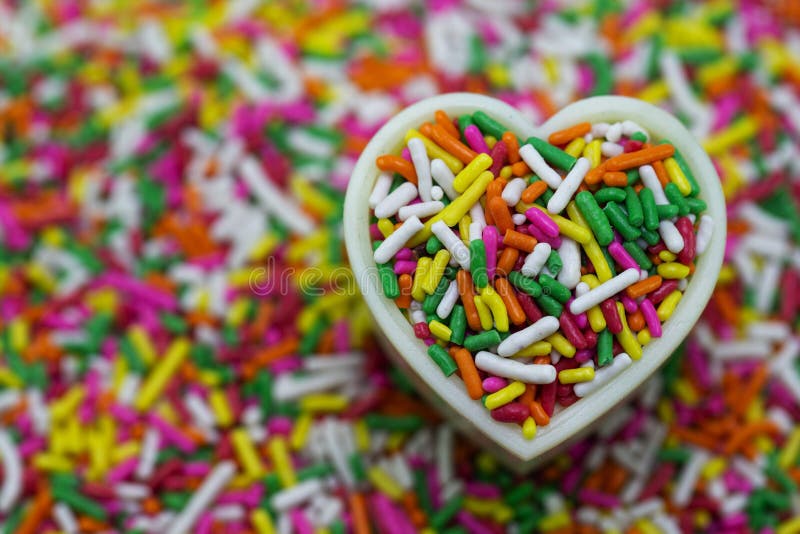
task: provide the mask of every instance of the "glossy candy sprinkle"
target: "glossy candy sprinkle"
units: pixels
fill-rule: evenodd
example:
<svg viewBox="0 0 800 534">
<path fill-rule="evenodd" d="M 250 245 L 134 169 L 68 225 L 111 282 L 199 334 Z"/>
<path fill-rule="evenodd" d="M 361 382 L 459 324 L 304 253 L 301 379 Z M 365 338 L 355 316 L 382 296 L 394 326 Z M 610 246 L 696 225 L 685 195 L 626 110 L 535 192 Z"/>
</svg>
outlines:
<svg viewBox="0 0 800 534">
<path fill-rule="evenodd" d="M 0 1 L 0 533 L 164 533 L 191 523 L 186 533 L 519 533 L 638 534 L 688 532 L 788 534 L 799 530 L 800 434 L 799 314 L 800 172 L 800 53 L 796 1 L 591 1 L 559 2 L 467 1 L 273 2 Z M 719 171 L 729 207 L 727 257 L 711 302 L 687 342 L 632 403 L 615 409 L 600 430 L 528 475 L 518 476 L 437 419 L 377 350 L 364 304 L 342 289 L 354 287 L 341 245 L 340 222 L 343 193 L 356 158 L 378 127 L 406 105 L 432 94 L 466 90 L 502 97 L 535 125 L 578 97 L 611 93 L 635 96 L 672 110 L 705 145 Z M 576 399 L 623 370 L 628 360 L 612 354 L 621 317 L 611 302 L 586 312 L 585 320 L 600 331 L 594 381 L 557 384 L 553 375 L 588 362 L 586 348 L 538 371 L 551 383 L 533 386 L 492 413 L 500 420 L 525 418 L 520 431 L 532 440 L 563 391 L 572 386 Z M 486 135 L 481 146 L 446 147 L 457 159 L 431 159 L 431 201 L 452 202 L 454 176 L 478 153 L 509 163 L 508 184 L 525 175 L 519 141 L 490 118 L 475 113 L 456 124 L 439 115 L 427 137 L 437 144 L 443 132 L 455 139 L 471 124 Z M 528 234 L 538 240 L 526 277 L 568 266 L 564 235 L 600 265 L 598 283 L 619 274 L 601 266 L 608 259 L 567 206 L 554 228 L 528 209 Z M 618 125 L 593 125 L 561 148 L 570 158 L 611 159 L 651 141 L 626 120 Z M 661 239 L 656 197 L 621 185 L 622 170 L 593 174 L 597 184 L 626 190 L 595 199 L 602 211 L 610 201 L 623 208 L 650 248 Z M 496 271 L 507 277 L 528 323 L 544 318 L 540 286 L 513 284 L 527 253 L 498 254 Z M 472 398 L 501 391 L 518 379 L 482 378 L 474 353 L 448 350 Z M 678 152 L 653 169 L 658 182 L 675 183 L 692 216 L 705 209 L 700 199 L 683 193 L 695 183 Z M 466 299 L 440 320 L 459 344 L 481 324 L 475 303 Z M 680 279 L 662 279 L 638 317 L 652 330 L 653 313 L 667 314 L 680 294 Z M 388 194 L 395 172 L 417 179 L 412 160 L 392 155 L 371 207 Z M 659 247 L 640 256 L 638 242 L 622 247 L 641 268 L 687 259 Z M 549 184 L 538 180 L 519 192 L 521 202 L 550 201 Z M 704 214 L 696 218 L 695 255 L 704 253 L 713 223 Z M 396 291 L 418 290 L 400 264 Z M 532 361 L 549 357 L 549 340 L 532 344 Z M 392 230 L 387 218 L 370 230 L 377 241 Z M 468 249 L 469 228 L 447 227 Z M 624 294 L 634 302 L 647 286 L 632 285 Z M 455 282 L 465 287 L 467 266 L 460 262 Z M 420 336 L 430 337 L 426 314 L 421 311 Z M 567 170 L 543 158 L 559 176 Z M 576 294 L 593 289 L 579 282 Z"/>
<path fill-rule="evenodd" d="M 515 136 L 484 112 L 450 118 L 440 109 L 435 119 L 455 125 L 472 121 L 461 136 L 437 129 L 436 140 L 424 145 L 413 129 L 408 134 L 408 150 L 418 177 L 430 175 L 432 166 L 425 153 L 449 154 L 466 165 L 452 180 L 456 193 L 447 205 L 440 202 L 428 211 L 424 188 L 398 173 L 387 191 L 383 177 L 375 185 L 370 198 L 385 196 L 373 209 L 374 223 L 387 219 L 389 231 L 374 243 L 376 265 L 391 279 L 383 281 L 384 295 L 403 304 L 418 336 L 428 345 L 428 354 L 448 377 L 458 368 L 447 351 L 473 355 L 480 379 L 502 378 L 516 381 L 515 394 L 505 393 L 501 405 L 494 400 L 499 392 L 490 393 L 482 402 L 496 420 L 518 423 L 526 436 L 534 437 L 527 416 L 512 415 L 509 407 L 498 416 L 497 409 L 515 401 L 514 414 L 542 404 L 545 390 L 536 390 L 519 403 L 525 385 L 561 384 L 556 399 L 557 405 L 568 406 L 600 386 L 575 388 L 573 384 L 593 382 L 596 369 L 606 382 L 627 365 L 613 365 L 617 358 L 638 360 L 650 339 L 661 337 L 694 267 L 700 212 L 690 214 L 686 195 L 699 195 L 700 191 L 660 182 L 654 167 L 672 162 L 675 151 L 670 143 L 645 145 L 631 136 L 652 137 L 636 124 L 623 133 L 625 121 L 600 126 L 584 122 L 549 135 L 549 140 L 530 138 L 518 149 L 522 161 L 509 166 L 507 148 L 494 153 L 497 161 L 479 149 L 493 130 L 495 147 Z M 454 317 L 458 335 L 454 340 L 448 317 L 458 301 L 477 316 L 462 334 L 461 318 Z M 666 279 L 683 282 L 657 308 L 650 298 Z M 404 296 L 397 293 L 393 274 L 400 264 L 414 280 Z M 522 200 L 523 191 L 540 181 L 548 184 L 531 203 Z M 578 138 L 589 144 L 578 159 L 563 150 Z M 436 250 L 412 244 L 428 238 L 429 231 L 446 247 Z M 588 147 L 596 145 L 592 131 L 602 128 L 607 133 L 596 140 L 607 148 L 598 158 Z M 647 229 L 640 194 L 646 191 L 647 220 L 657 217 L 657 225 Z M 613 171 L 631 171 L 616 185 L 605 178 Z M 644 231 L 659 229 L 652 244 L 640 238 Z M 424 215 L 403 221 L 403 210 Z M 418 131 L 434 131 L 431 122 L 420 125 Z M 604 172 L 600 181 L 590 180 L 589 173 Z M 547 402 L 546 416 L 554 416 L 555 406 Z M 467 144 L 477 151 L 470 154 L 458 148 Z M 533 320 L 525 308 L 537 310 Z M 491 124 L 484 133 L 477 124 Z M 380 156 L 377 163 L 395 155 Z"/>
</svg>

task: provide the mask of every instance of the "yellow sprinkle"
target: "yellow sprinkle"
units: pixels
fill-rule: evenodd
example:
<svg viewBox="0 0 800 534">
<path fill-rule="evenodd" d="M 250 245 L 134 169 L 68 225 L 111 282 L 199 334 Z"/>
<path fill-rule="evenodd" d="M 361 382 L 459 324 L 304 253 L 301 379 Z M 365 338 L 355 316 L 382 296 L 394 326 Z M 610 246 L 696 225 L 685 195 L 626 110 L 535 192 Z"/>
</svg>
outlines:
<svg viewBox="0 0 800 534">
<path fill-rule="evenodd" d="M 347 397 L 339 394 L 323 393 L 305 395 L 299 402 L 301 410 L 316 413 L 324 412 L 327 413 L 333 413 L 340 412 L 348 406 L 349 402 Z"/>
<path fill-rule="evenodd" d="M 638 98 L 652 104 L 656 104 L 665 100 L 669 95 L 669 87 L 665 81 L 659 80 L 647 86 L 638 94 Z"/>
<path fill-rule="evenodd" d="M 547 516 L 540 521 L 538 526 L 540 530 L 545 531 L 560 529 L 571 526 L 572 524 L 570 516 L 566 509 L 561 511 Z"/>
<path fill-rule="evenodd" d="M 445 270 L 449 263 L 450 257 L 450 252 L 443 248 L 438 251 L 434 257 L 426 280 L 423 285 L 423 290 L 429 294 L 433 294 L 437 287 L 443 275 Z"/>
<path fill-rule="evenodd" d="M 313 419 L 309 413 L 302 413 L 297 419 L 294 425 L 289 439 L 292 450 L 300 450 L 305 446 L 312 423 Z"/>
<path fill-rule="evenodd" d="M 139 443 L 134 441 L 129 441 L 119 444 L 114 444 L 111 454 L 112 463 L 115 465 L 125 461 L 140 454 L 141 447 Z"/>
<path fill-rule="evenodd" d="M 275 528 L 269 513 L 264 510 L 259 508 L 252 511 L 250 515 L 250 521 L 258 534 L 275 534 L 276 532 Z"/>
<path fill-rule="evenodd" d="M 593 239 L 593 235 L 581 217 L 580 219 L 576 218 L 573 214 L 576 210 L 569 210 L 569 203 L 567 207 L 567 212 L 570 218 L 568 219 L 559 215 L 551 214 L 541 207 L 536 204 L 530 205 L 546 213 L 556 224 L 559 228 L 559 232 L 581 244 L 585 245 Z M 583 225 L 578 221 L 583 221 Z"/>
<path fill-rule="evenodd" d="M 275 249 L 280 242 L 280 240 L 276 234 L 269 233 L 265 235 L 257 241 L 248 254 L 251 261 L 258 261 L 266 259 Z"/>
<path fill-rule="evenodd" d="M 374 466 L 367 471 L 368 478 L 374 487 L 395 501 L 402 499 L 404 491 L 401 485 L 385 471 L 378 466 Z"/>
<path fill-rule="evenodd" d="M 423 288 L 423 283 L 426 279 L 432 263 L 432 258 L 423 255 L 418 261 L 412 284 L 411 293 L 413 299 L 420 302 L 425 299 L 425 292 Z"/>
<path fill-rule="evenodd" d="M 671 424 L 675 419 L 675 413 L 673 408 L 668 398 L 662 398 L 657 407 L 658 417 L 666 424 Z"/>
<path fill-rule="evenodd" d="M 542 61 L 542 65 L 544 69 L 546 75 L 549 82 L 552 83 L 556 82 L 558 78 L 558 63 L 556 59 L 552 57 L 545 57 Z"/>
<path fill-rule="evenodd" d="M 645 518 L 641 518 L 636 522 L 636 526 L 642 534 L 661 534 L 662 531 L 657 528 L 652 522 Z"/>
<path fill-rule="evenodd" d="M 724 285 L 732 283 L 735 279 L 736 273 L 732 266 L 728 264 L 722 266 L 718 280 L 718 284 L 724 284 Z"/>
<path fill-rule="evenodd" d="M 677 257 L 678 256 L 668 250 L 664 250 L 660 252 L 659 251 L 658 257 L 664 262 L 670 262 L 674 261 Z"/>
<path fill-rule="evenodd" d="M 627 323 L 626 314 L 622 303 L 618 302 L 616 304 L 622 325 L 622 329 L 616 336 L 619 343 L 627 354 L 634 360 L 640 359 L 642 355 L 642 348 L 636 338 L 631 331 Z"/>
<path fill-rule="evenodd" d="M 302 178 L 298 175 L 293 175 L 290 184 L 290 189 L 299 199 L 304 206 L 306 206 L 314 212 L 324 216 L 332 215 L 337 209 L 337 204 L 306 179 Z"/>
<path fill-rule="evenodd" d="M 785 470 L 794 465 L 800 451 L 800 428 L 795 428 L 790 435 L 780 453 L 778 460 L 778 465 Z"/>
<path fill-rule="evenodd" d="M 507 165 L 501 169 L 499 176 L 501 178 L 508 180 L 512 177 L 513 173 L 512 167 Z"/>
<path fill-rule="evenodd" d="M 59 472 L 67 472 L 75 470 L 72 462 L 66 458 L 45 453 L 41 453 L 34 456 L 33 461 L 34 468 L 44 471 Z"/>
<path fill-rule="evenodd" d="M 673 387 L 674 394 L 684 403 L 691 406 L 695 405 L 698 401 L 698 393 L 690 382 L 685 379 L 679 379 L 674 382 Z"/>
<path fill-rule="evenodd" d="M 490 135 L 486 135 L 488 136 L 484 136 L 484 140 L 487 145 L 489 149 L 492 149 L 497 142 L 496 138 Z"/>
<path fill-rule="evenodd" d="M 758 122 L 752 117 L 746 116 L 739 119 L 733 124 L 724 130 L 718 132 L 707 138 L 703 144 L 703 147 L 710 155 L 715 156 L 725 152 L 737 145 L 748 141 L 758 132 Z"/>
<path fill-rule="evenodd" d="M 85 395 L 85 389 L 81 386 L 74 386 L 64 395 L 60 399 L 50 404 L 50 413 L 53 420 L 58 421 L 66 418 L 74 413 L 78 406 L 82 401 Z"/>
<path fill-rule="evenodd" d="M 14 389 L 18 389 L 22 387 L 24 383 L 20 378 L 9 369 L 0 367 L 0 385 L 10 388 Z"/>
<path fill-rule="evenodd" d="M 554 349 L 564 357 L 573 358 L 577 350 L 575 346 L 560 333 L 556 332 L 545 339 L 551 344 Z"/>
<path fill-rule="evenodd" d="M 397 431 L 389 434 L 389 436 L 386 442 L 386 449 L 390 451 L 396 451 L 400 450 L 404 443 L 407 436 L 407 432 Z"/>
<path fill-rule="evenodd" d="M 737 58 L 732 56 L 727 56 L 715 61 L 704 65 L 698 68 L 696 78 L 697 82 L 704 87 L 708 85 L 712 82 L 721 78 L 726 78 L 736 74 L 739 69 L 739 62 Z"/>
<path fill-rule="evenodd" d="M 451 329 L 446 325 L 437 320 L 432 320 L 428 325 L 430 331 L 434 336 L 443 341 L 448 342 L 452 334 Z"/>
<path fill-rule="evenodd" d="M 248 475 L 254 479 L 263 475 L 264 471 L 264 467 L 255 446 L 245 428 L 236 428 L 231 433 L 231 442 L 240 464 Z"/>
<path fill-rule="evenodd" d="M 268 441 L 268 449 L 274 468 L 283 487 L 289 487 L 295 485 L 297 481 L 295 473 L 288 453 L 287 444 L 284 437 L 280 436 L 276 436 Z"/>
<path fill-rule="evenodd" d="M 691 185 L 685 174 L 677 162 L 674 158 L 667 158 L 664 162 L 665 169 L 671 182 L 674 183 L 682 195 L 687 196 L 691 193 Z"/>
<path fill-rule="evenodd" d="M 657 266 L 657 271 L 659 275 L 665 279 L 679 279 L 686 278 L 690 273 L 690 267 L 680 263 L 670 262 L 668 263 L 662 263 Z"/>
<path fill-rule="evenodd" d="M 417 138 L 421 140 L 430 159 L 441 159 L 453 173 L 458 173 L 465 168 L 463 163 L 457 158 L 436 144 L 431 140 L 416 130 L 412 129 L 406 133 L 405 138 L 406 143 L 413 138 Z M 485 170 L 491 165 L 491 159 L 488 155 L 484 154 L 489 160 L 489 165 L 477 172 Z M 464 190 L 456 188 L 456 191 L 462 192 Z"/>
<path fill-rule="evenodd" d="M 412 247 L 416 246 L 427 240 L 431 234 L 431 226 L 440 220 L 444 221 L 450 227 L 455 226 L 458 222 L 469 210 L 482 197 L 488 186 L 494 179 L 494 175 L 489 171 L 485 171 L 480 174 L 475 181 L 470 184 L 463 193 L 455 199 L 440 212 L 427 220 L 423 228 L 410 240 L 408 245 Z"/>
<path fill-rule="evenodd" d="M 486 408 L 492 410 L 505 405 L 511 402 L 525 392 L 526 387 L 524 383 L 518 381 L 514 381 L 497 391 L 487 396 L 484 402 Z"/>
<path fill-rule="evenodd" d="M 37 287 L 48 293 L 52 293 L 56 286 L 56 279 L 41 265 L 37 263 L 29 263 L 25 270 L 27 276 Z"/>
<path fill-rule="evenodd" d="M 156 351 L 146 331 L 140 325 L 133 325 L 127 331 L 128 337 L 138 355 L 147 366 L 151 366 L 156 358 Z"/>
<path fill-rule="evenodd" d="M 521 350 L 512 356 L 515 358 L 524 357 L 530 357 L 546 355 L 551 354 L 552 346 L 549 342 L 545 341 L 539 341 Z"/>
<path fill-rule="evenodd" d="M 507 310 L 502 299 L 494 290 L 490 285 L 486 286 L 480 290 L 482 300 L 489 308 L 491 312 L 495 327 L 500 332 L 507 332 L 509 329 L 509 322 Z"/>
<path fill-rule="evenodd" d="M 250 309 L 250 300 L 243 297 L 238 297 L 231 305 L 228 311 L 226 319 L 227 323 L 231 326 L 236 327 L 240 326 L 245 320 Z"/>
<path fill-rule="evenodd" d="M 639 18 L 624 34 L 623 40 L 628 43 L 632 43 L 640 41 L 647 38 L 660 31 L 663 23 L 660 13 L 656 10 L 652 10 Z"/>
<path fill-rule="evenodd" d="M 571 384 L 583 382 L 587 382 L 593 380 L 595 375 L 594 368 L 590 367 L 578 367 L 580 368 L 566 369 L 559 372 L 558 379 L 561 384 Z"/>
<path fill-rule="evenodd" d="M 800 516 L 795 518 L 785 521 L 778 525 L 775 532 L 777 534 L 796 534 L 800 533 Z"/>
<path fill-rule="evenodd" d="M 486 331 L 492 329 L 492 319 L 490 311 L 488 307 L 480 295 L 474 295 L 474 301 L 476 308 L 477 313 L 478 313 L 482 329 Z"/>
<path fill-rule="evenodd" d="M 657 308 L 657 314 L 660 320 L 664 322 L 670 318 L 682 296 L 682 292 L 675 290 L 666 297 Z"/>
<path fill-rule="evenodd" d="M 582 137 L 577 137 L 571 141 L 565 148 L 564 151 L 572 156 L 576 158 L 580 156 L 586 146 L 586 140 Z"/>
<path fill-rule="evenodd" d="M 639 343 L 643 346 L 647 345 L 652 341 L 652 337 L 650 332 L 648 328 L 644 328 L 638 332 L 636 336 Z"/>
<path fill-rule="evenodd" d="M 511 83 L 511 78 L 508 70 L 502 63 L 491 63 L 486 66 L 485 73 L 491 85 L 500 88 L 507 88 Z"/>
<path fill-rule="evenodd" d="M 528 417 L 523 424 L 522 429 L 523 437 L 528 440 L 530 440 L 534 438 L 537 432 L 537 426 L 534 419 L 532 417 Z"/>
<path fill-rule="evenodd" d="M 589 322 L 591 328 L 595 333 L 599 333 L 606 328 L 606 321 L 601 309 L 597 306 L 594 306 L 587 311 L 587 318 Z"/>
<path fill-rule="evenodd" d="M 177 338 L 169 347 L 163 359 L 157 362 L 141 386 L 139 393 L 134 403 L 135 408 L 140 411 L 144 411 L 150 408 L 154 402 L 158 399 L 168 382 L 177 371 L 182 364 L 189 351 L 190 343 L 188 339 L 184 338 Z"/>
<path fill-rule="evenodd" d="M 708 461 L 703 467 L 701 471 L 701 476 L 707 480 L 712 480 L 718 477 L 726 470 L 728 463 L 726 459 L 721 457 L 715 457 Z"/>
<path fill-rule="evenodd" d="M 600 165 L 602 157 L 601 147 L 602 141 L 599 139 L 595 139 L 587 144 L 583 152 L 583 156 L 587 158 L 590 162 L 591 168 L 595 168 Z"/>
<path fill-rule="evenodd" d="M 469 228 L 472 221 L 470 215 L 465 215 L 458 223 L 459 236 L 465 243 L 469 243 L 470 239 L 469 238 Z"/>
<path fill-rule="evenodd" d="M 364 420 L 360 419 L 354 424 L 354 430 L 356 446 L 359 451 L 362 452 L 368 451 L 370 447 L 370 437 L 369 430 Z"/>
<path fill-rule="evenodd" d="M 469 496 L 464 498 L 463 503 L 463 507 L 470 512 L 479 517 L 487 517 L 492 518 L 495 522 L 503 524 L 508 522 L 513 516 L 513 510 L 503 503 L 495 499 L 481 499 Z"/>
<path fill-rule="evenodd" d="M 222 427 L 226 427 L 232 424 L 234 420 L 234 416 L 227 398 L 225 392 L 219 389 L 212 389 L 208 396 L 208 402 L 211 410 L 214 414 L 218 424 Z"/>
<path fill-rule="evenodd" d="M 453 184 L 455 191 L 462 193 L 485 171 L 492 165 L 492 158 L 487 154 L 481 153 L 474 159 L 455 176 Z"/>
</svg>

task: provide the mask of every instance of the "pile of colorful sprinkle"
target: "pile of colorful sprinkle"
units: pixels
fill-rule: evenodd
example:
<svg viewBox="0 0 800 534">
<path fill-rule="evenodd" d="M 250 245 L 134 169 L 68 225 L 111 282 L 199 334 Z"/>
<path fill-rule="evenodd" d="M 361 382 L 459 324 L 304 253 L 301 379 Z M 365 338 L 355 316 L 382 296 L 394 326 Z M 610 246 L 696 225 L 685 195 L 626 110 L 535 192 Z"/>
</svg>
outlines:
<svg viewBox="0 0 800 534">
<path fill-rule="evenodd" d="M 686 532 L 790 534 L 800 530 L 800 180 L 800 40 L 796 1 L 653 0 L 383 0 L 323 1 L 0 0 L 0 533 L 248 534 L 437 533 L 656 534 Z M 518 475 L 436 418 L 374 344 L 368 310 L 358 295 L 340 295 L 329 281 L 353 284 L 341 238 L 343 196 L 354 165 L 371 136 L 398 111 L 422 98 L 456 90 L 490 94 L 514 106 L 531 124 L 540 124 L 572 100 L 598 94 L 632 95 L 671 111 L 690 128 L 717 165 L 729 211 L 725 265 L 701 321 L 665 367 L 631 403 L 611 411 L 602 429 L 528 475 Z"/>
<path fill-rule="evenodd" d="M 495 421 L 519 423 L 526 438 L 533 439 L 538 425 L 547 425 L 557 405 L 566 407 L 613 379 L 644 352 L 642 347 L 662 335 L 662 325 L 672 314 L 694 270 L 696 255 L 706 250 L 713 226 L 693 173 L 671 142 L 649 143 L 649 132 L 631 120 L 608 123 L 583 122 L 551 134 L 547 140 L 533 136 L 521 143 L 515 134 L 481 110 L 452 119 L 440 109 L 433 120 L 408 131 L 402 155 L 385 154 L 376 159 L 380 172 L 368 201 L 373 215 L 374 254 L 384 294 L 407 312 L 416 336 L 428 344 L 428 354 L 447 376 L 459 372 L 470 398 L 481 399 Z"/>
</svg>

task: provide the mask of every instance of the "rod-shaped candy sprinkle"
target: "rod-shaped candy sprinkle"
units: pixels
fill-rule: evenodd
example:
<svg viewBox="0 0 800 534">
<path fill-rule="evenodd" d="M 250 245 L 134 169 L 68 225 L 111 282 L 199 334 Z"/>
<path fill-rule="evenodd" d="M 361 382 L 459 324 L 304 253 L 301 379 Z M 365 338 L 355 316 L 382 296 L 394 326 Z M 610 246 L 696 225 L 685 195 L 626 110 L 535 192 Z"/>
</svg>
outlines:
<svg viewBox="0 0 800 534">
<path fill-rule="evenodd" d="M 592 289 L 587 293 L 574 299 L 569 306 L 570 311 L 576 315 L 584 312 L 594 306 L 598 305 L 605 300 L 615 295 L 639 280 L 639 269 L 627 269 L 618 275 Z"/>
<path fill-rule="evenodd" d="M 533 324 L 519 331 L 512 334 L 502 341 L 498 347 L 498 354 L 503 357 L 508 357 L 513 355 L 538 341 L 542 340 L 554 333 L 559 329 L 559 321 L 554 317 L 544 317 Z"/>
<path fill-rule="evenodd" d="M 515 360 L 504 358 L 490 352 L 484 351 L 479 351 L 475 357 L 475 364 L 477 368 L 488 373 L 505 378 L 521 381 L 530 384 L 548 384 L 554 382 L 556 378 L 556 369 L 553 365 L 545 364 L 526 364 Z"/>
</svg>

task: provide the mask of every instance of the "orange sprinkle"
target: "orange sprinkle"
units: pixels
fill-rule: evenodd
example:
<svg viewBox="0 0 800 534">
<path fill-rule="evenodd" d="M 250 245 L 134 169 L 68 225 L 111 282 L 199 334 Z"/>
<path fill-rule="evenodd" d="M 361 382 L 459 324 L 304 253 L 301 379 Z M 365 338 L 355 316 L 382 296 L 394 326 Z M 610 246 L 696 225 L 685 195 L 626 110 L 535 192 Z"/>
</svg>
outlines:
<svg viewBox="0 0 800 534">
<path fill-rule="evenodd" d="M 510 284 L 506 278 L 499 277 L 495 281 L 495 289 L 500 296 L 507 309 L 508 315 L 512 323 L 518 326 L 523 324 L 526 322 L 527 318 Z"/>
<path fill-rule="evenodd" d="M 539 401 L 534 401 L 529 404 L 529 408 L 532 416 L 537 425 L 541 426 L 545 426 L 549 424 L 550 418 L 544 409 Z"/>
<path fill-rule="evenodd" d="M 507 148 L 507 156 L 509 163 L 514 164 L 520 161 L 519 150 L 519 144 L 517 138 L 513 133 L 506 131 L 502 136 L 502 140 L 505 144 Z"/>
<path fill-rule="evenodd" d="M 589 185 L 592 185 L 600 183 L 606 171 L 607 167 L 607 162 L 611 160 L 607 160 L 594 168 L 589 170 L 584 178 L 584 182 Z"/>
<path fill-rule="evenodd" d="M 496 266 L 496 272 L 503 276 L 508 276 L 515 266 L 519 256 L 519 252 L 516 248 L 506 247 L 501 253 Z"/>
<path fill-rule="evenodd" d="M 17 527 L 15 534 L 34 534 L 39 531 L 39 526 L 49 514 L 52 503 L 52 497 L 48 486 L 42 486 L 27 509 L 24 517 L 22 521 Z"/>
<path fill-rule="evenodd" d="M 669 144 L 663 144 L 646 148 L 636 151 L 619 155 L 609 159 L 605 162 L 606 168 L 611 171 L 622 171 L 648 164 L 658 160 L 662 160 L 674 155 L 674 147 Z"/>
<path fill-rule="evenodd" d="M 540 197 L 548 188 L 547 182 L 540 180 L 533 183 L 526 188 L 522 193 L 521 198 L 522 202 L 530 204 Z"/>
<path fill-rule="evenodd" d="M 435 118 L 436 124 L 442 127 L 448 134 L 457 139 L 459 139 L 460 135 L 459 131 L 453 122 L 447 114 L 447 113 L 442 110 L 437 110 L 435 113 Z"/>
<path fill-rule="evenodd" d="M 482 382 L 472 356 L 468 350 L 462 347 L 454 346 L 450 348 L 450 354 L 456 362 L 466 389 L 470 397 L 475 400 L 480 399 L 484 392 L 482 386 Z"/>
<path fill-rule="evenodd" d="M 497 178 L 488 184 L 486 195 L 486 205 L 492 198 L 501 196 L 504 189 L 508 182 L 502 178 Z M 494 225 L 494 219 L 488 209 L 485 213 L 486 221 L 488 225 Z"/>
<path fill-rule="evenodd" d="M 657 275 L 652 275 L 644 280 L 634 283 L 626 289 L 627 296 L 633 299 L 643 296 L 659 288 L 663 281 L 661 276 Z"/>
<path fill-rule="evenodd" d="M 548 138 L 548 142 L 552 145 L 562 146 L 567 144 L 574 139 L 585 135 L 591 131 L 591 123 L 587 122 L 583 122 L 553 133 Z"/>
<path fill-rule="evenodd" d="M 462 269 L 456 275 L 457 284 L 462 303 L 464 307 L 468 324 L 473 331 L 481 331 L 481 322 L 474 301 L 473 282 L 469 272 Z"/>
<path fill-rule="evenodd" d="M 533 237 L 511 229 L 505 231 L 503 244 L 508 247 L 512 247 L 524 252 L 532 252 L 538 241 Z"/>
<path fill-rule="evenodd" d="M 376 159 L 376 164 L 379 169 L 388 172 L 396 172 L 413 184 L 417 185 L 418 181 L 415 169 L 412 163 L 396 155 L 387 154 L 380 156 Z"/>
<path fill-rule="evenodd" d="M 400 295 L 395 300 L 395 302 L 400 309 L 406 309 L 410 307 L 412 297 L 411 296 L 411 288 L 414 280 L 410 274 L 405 273 L 398 276 L 398 283 L 400 290 Z"/>
<path fill-rule="evenodd" d="M 771 421 L 766 419 L 764 420 L 754 421 L 739 428 L 737 432 L 725 443 L 724 452 L 727 455 L 731 455 L 739 449 L 754 435 L 765 433 L 777 436 L 780 432 L 776 425 Z"/>
<path fill-rule="evenodd" d="M 430 127 L 430 136 L 435 143 L 464 163 L 468 164 L 479 155 L 459 140 L 459 139 L 448 134 L 446 130 L 437 124 Z"/>
<path fill-rule="evenodd" d="M 524 161 L 520 161 L 511 165 L 512 174 L 515 176 L 520 177 L 527 175 L 531 172 L 527 165 Z"/>
<path fill-rule="evenodd" d="M 637 311 L 631 314 L 627 314 L 627 320 L 629 325 L 632 330 L 637 332 L 642 330 L 645 326 L 645 322 L 644 317 L 641 311 L 637 309 Z"/>
<path fill-rule="evenodd" d="M 349 493 L 348 500 L 351 513 L 352 529 L 355 534 L 371 534 L 371 530 L 368 515 L 366 504 L 363 495 L 359 492 Z"/>
<path fill-rule="evenodd" d="M 625 187 L 627 184 L 627 174 L 623 172 L 619 171 L 608 171 L 603 174 L 602 179 L 603 183 L 608 186 L 613 187 Z"/>
<path fill-rule="evenodd" d="M 491 214 L 495 224 L 502 234 L 509 230 L 513 230 L 514 226 L 510 212 L 504 200 L 501 197 L 497 196 L 487 200 L 486 209 Z"/>
<path fill-rule="evenodd" d="M 662 187 L 667 185 L 670 181 L 670 180 L 662 160 L 652 161 L 651 167 L 652 166 Z"/>
</svg>

